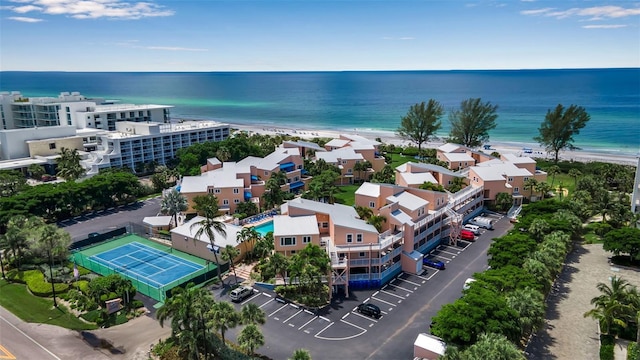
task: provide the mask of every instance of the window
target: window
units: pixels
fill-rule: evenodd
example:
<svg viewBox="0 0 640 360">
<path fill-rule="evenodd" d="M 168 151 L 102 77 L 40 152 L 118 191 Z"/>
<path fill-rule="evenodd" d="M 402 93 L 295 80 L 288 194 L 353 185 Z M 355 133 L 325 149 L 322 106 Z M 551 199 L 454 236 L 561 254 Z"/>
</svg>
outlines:
<svg viewBox="0 0 640 360">
<path fill-rule="evenodd" d="M 322 224 L 322 228 L 328 228 L 329 226 L 328 227 L 328 222 L 323 222 Z"/>
<path fill-rule="evenodd" d="M 347 160 L 342 160 L 342 164 L 344 165 L 347 164 Z"/>
<path fill-rule="evenodd" d="M 234 203 L 237 204 L 241 203 L 240 202 L 240 199 L 234 199 Z"/>
<path fill-rule="evenodd" d="M 239 194 L 239 189 L 238 188 L 234 188 L 233 191 L 234 194 Z"/>
<path fill-rule="evenodd" d="M 371 208 L 375 208 L 375 202 L 371 201 L 369 203 L 369 207 Z"/>
<path fill-rule="evenodd" d="M 269 171 L 264 171 L 264 175 L 267 176 L 269 175 Z"/>
<path fill-rule="evenodd" d="M 56 149 L 56 144 L 54 143 L 50 143 L 49 145 L 49 149 Z"/>
<path fill-rule="evenodd" d="M 223 205 L 228 205 L 229 204 L 229 200 L 228 199 L 224 199 L 223 201 Z"/>
<path fill-rule="evenodd" d="M 523 181 L 528 181 L 529 178 L 528 177 L 524 177 Z"/>
<path fill-rule="evenodd" d="M 356 242 L 362 242 L 363 240 L 363 234 L 356 234 Z"/>
<path fill-rule="evenodd" d="M 514 193 L 519 193 L 519 187 L 515 187 L 514 189 Z"/>
<path fill-rule="evenodd" d="M 366 253 L 364 252 L 360 252 L 359 255 L 359 257 L 363 258 L 366 257 Z"/>
<path fill-rule="evenodd" d="M 303 242 L 304 244 L 312 242 L 311 241 L 311 236 L 303 236 Z"/>
<path fill-rule="evenodd" d="M 346 242 L 348 243 L 352 243 L 353 241 L 353 234 L 347 234 L 346 237 Z"/>
<path fill-rule="evenodd" d="M 217 194 L 221 193 L 221 189 L 216 188 L 215 190 L 214 188 L 214 193 Z"/>
<path fill-rule="evenodd" d="M 508 177 L 508 182 L 513 182 L 513 177 Z"/>
<path fill-rule="evenodd" d="M 281 237 L 280 240 L 280 245 L 283 246 L 295 246 L 296 244 L 296 238 L 294 237 Z"/>
<path fill-rule="evenodd" d="M 352 168 L 349 168 L 347 171 L 348 174 L 352 174 L 353 171 Z"/>
</svg>

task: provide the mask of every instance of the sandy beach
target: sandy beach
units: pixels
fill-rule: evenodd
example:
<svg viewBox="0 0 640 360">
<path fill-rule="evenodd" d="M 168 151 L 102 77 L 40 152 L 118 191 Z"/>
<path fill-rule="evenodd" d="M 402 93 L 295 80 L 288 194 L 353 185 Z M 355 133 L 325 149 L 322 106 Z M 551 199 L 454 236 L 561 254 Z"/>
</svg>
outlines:
<svg viewBox="0 0 640 360">
<path fill-rule="evenodd" d="M 250 133 L 257 133 L 270 135 L 287 134 L 293 136 L 297 136 L 303 139 L 309 139 L 319 137 L 334 138 L 338 138 L 340 134 L 356 134 L 371 139 L 380 138 L 383 143 L 399 146 L 407 146 L 416 144 L 401 138 L 392 132 L 363 130 L 355 129 L 352 131 L 312 130 L 299 128 L 290 128 L 259 125 L 243 124 L 230 124 L 232 128 L 237 129 Z M 628 165 L 637 165 L 638 155 L 608 153 L 580 150 L 574 151 L 561 151 L 559 155 L 560 159 L 581 162 L 589 162 L 594 161 L 605 162 Z M 541 147 L 515 143 L 491 141 L 491 150 L 481 150 L 487 152 L 509 153 L 536 158 L 554 158 Z M 424 148 L 436 148 L 444 144 L 444 141 L 432 141 L 423 145 Z M 531 153 L 524 153 L 522 148 L 526 147 L 531 150 Z"/>
</svg>

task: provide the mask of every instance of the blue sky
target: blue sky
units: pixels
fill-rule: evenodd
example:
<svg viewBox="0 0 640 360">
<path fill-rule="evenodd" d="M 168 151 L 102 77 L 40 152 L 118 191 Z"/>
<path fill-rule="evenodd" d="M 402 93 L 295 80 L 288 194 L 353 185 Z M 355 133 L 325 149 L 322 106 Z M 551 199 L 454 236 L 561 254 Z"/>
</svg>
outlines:
<svg viewBox="0 0 640 360">
<path fill-rule="evenodd" d="M 640 2 L 628 1 L 567 0 L 561 1 L 527 0 L 491 1 L 352 0 L 330 1 L 293 0 L 232 1 L 216 0 L 146 0 L 142 2 L 113 0 L 3 0 L 0 4 L 0 70 L 59 71 L 292 71 L 335 70 L 413 70 L 640 67 Z"/>
</svg>

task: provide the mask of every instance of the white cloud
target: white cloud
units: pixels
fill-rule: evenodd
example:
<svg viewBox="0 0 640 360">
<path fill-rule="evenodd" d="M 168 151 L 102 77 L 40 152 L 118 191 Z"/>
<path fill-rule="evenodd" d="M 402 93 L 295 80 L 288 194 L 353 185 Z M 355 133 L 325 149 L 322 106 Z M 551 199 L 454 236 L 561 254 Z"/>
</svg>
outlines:
<svg viewBox="0 0 640 360">
<path fill-rule="evenodd" d="M 640 15 L 640 7 L 632 8 L 625 8 L 618 6 L 596 6 L 598 7 L 580 8 L 573 8 L 566 10 L 562 10 L 554 11 L 554 8 L 547 8 L 521 11 L 521 14 L 526 15 L 540 15 L 548 17 L 554 17 L 560 19 L 571 17 L 587 17 L 591 20 L 599 20 L 609 18 L 619 18 Z"/>
<path fill-rule="evenodd" d="M 582 26 L 583 28 L 588 29 L 610 29 L 623 28 L 628 26 L 629 25 L 619 24 L 615 24 L 607 25 L 604 24 L 600 25 L 588 25 Z"/>
<path fill-rule="evenodd" d="M 192 48 L 176 47 L 156 46 L 146 46 L 148 47 L 143 47 L 150 50 L 154 50 L 175 51 L 186 51 L 197 52 L 208 51 L 208 49 L 198 48 Z"/>
<path fill-rule="evenodd" d="M 38 11 L 42 9 L 41 7 L 30 5 L 24 5 L 26 6 L 21 6 L 12 8 L 13 11 L 19 13 L 26 13 L 32 11 Z"/>
<path fill-rule="evenodd" d="M 13 0 L 11 2 L 29 5 L 10 7 L 10 9 L 17 13 L 23 13 L 33 11 L 39 11 L 45 14 L 52 15 L 64 15 L 79 19 L 95 19 L 99 18 L 118 19 L 138 19 L 148 17 L 155 17 L 172 16 L 175 11 L 167 9 L 162 6 L 149 2 L 138 2 L 132 3 L 119 0 Z"/>
<path fill-rule="evenodd" d="M 44 20 L 41 19 L 28 17 L 8 17 L 8 19 L 21 22 L 34 23 L 40 22 Z"/>
</svg>

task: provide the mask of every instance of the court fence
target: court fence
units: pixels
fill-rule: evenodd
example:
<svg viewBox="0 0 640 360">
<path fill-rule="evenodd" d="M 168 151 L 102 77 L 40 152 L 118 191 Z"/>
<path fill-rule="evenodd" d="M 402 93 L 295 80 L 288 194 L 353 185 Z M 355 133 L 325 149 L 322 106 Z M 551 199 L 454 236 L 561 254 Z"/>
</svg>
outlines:
<svg viewBox="0 0 640 360">
<path fill-rule="evenodd" d="M 134 236 L 135 240 L 128 237 L 133 235 L 131 235 L 125 235 L 112 238 L 89 244 L 81 248 L 76 248 L 72 250 L 72 259 L 76 264 L 102 276 L 107 276 L 113 274 L 117 274 L 127 279 L 129 279 L 139 292 L 160 302 L 164 302 L 166 298 L 171 296 L 171 290 L 176 287 L 185 285 L 190 282 L 199 285 L 213 279 L 217 278 L 218 274 L 216 264 L 173 249 L 172 255 L 197 263 L 204 267 L 200 270 L 192 273 L 168 283 L 164 284 L 156 283 L 152 280 L 138 274 L 130 269 L 113 264 L 109 264 L 93 260 L 90 257 L 111 249 L 116 248 L 128 242 L 135 241 L 141 242 L 158 250 L 169 252 L 171 248 L 165 245 L 158 244 L 146 239 Z M 228 270 L 228 264 L 223 264 L 220 270 L 223 275 Z"/>
</svg>

